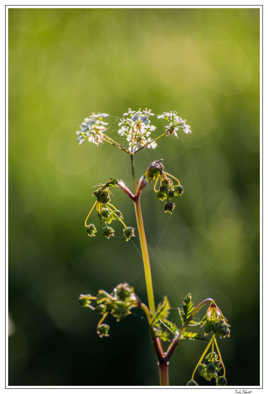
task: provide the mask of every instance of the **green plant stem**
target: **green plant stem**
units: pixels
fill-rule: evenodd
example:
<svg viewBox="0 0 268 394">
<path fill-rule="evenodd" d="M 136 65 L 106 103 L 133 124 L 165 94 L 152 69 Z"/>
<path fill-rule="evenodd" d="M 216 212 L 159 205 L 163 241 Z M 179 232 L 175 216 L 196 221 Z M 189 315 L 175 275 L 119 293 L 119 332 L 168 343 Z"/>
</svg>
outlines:
<svg viewBox="0 0 268 394">
<path fill-rule="evenodd" d="M 156 338 L 152 325 L 152 316 L 155 312 L 155 305 L 153 288 L 151 271 L 149 254 L 142 213 L 141 204 L 141 197 L 142 185 L 141 178 L 137 189 L 136 185 L 134 163 L 134 157 L 135 156 L 131 155 L 131 168 L 134 190 L 135 195 L 131 196 L 130 192 L 129 194 L 134 203 L 136 219 L 143 261 L 147 294 L 149 309 L 141 302 L 141 307 L 144 311 L 147 317 L 148 323 L 150 327 L 150 331 L 154 347 L 158 360 L 158 366 L 160 385 L 169 385 L 169 374 L 168 365 L 169 363 L 165 356 L 162 346 L 160 338 Z"/>
<path fill-rule="evenodd" d="M 144 267 L 145 278 L 147 294 L 148 302 L 150 310 L 152 314 L 155 312 L 155 305 L 153 288 L 151 272 L 149 255 L 146 236 L 144 228 L 143 218 L 142 213 L 140 199 L 140 194 L 134 202 L 137 226 L 139 235 L 141 251 L 142 251 L 142 255 Z"/>
<path fill-rule="evenodd" d="M 134 154 L 132 154 L 130 155 L 131 161 L 131 171 L 132 175 L 133 187 L 134 195 L 136 192 L 136 186 L 137 188 L 136 183 L 135 173 L 134 162 Z"/>
</svg>

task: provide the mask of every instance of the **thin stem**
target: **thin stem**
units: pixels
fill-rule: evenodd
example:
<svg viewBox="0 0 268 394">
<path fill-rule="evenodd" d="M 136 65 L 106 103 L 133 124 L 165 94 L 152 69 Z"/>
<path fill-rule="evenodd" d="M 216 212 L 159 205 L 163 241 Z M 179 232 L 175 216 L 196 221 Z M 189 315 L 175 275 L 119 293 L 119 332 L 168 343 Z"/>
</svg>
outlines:
<svg viewBox="0 0 268 394">
<path fill-rule="evenodd" d="M 159 174 L 156 178 L 153 189 L 154 189 L 154 192 L 156 193 L 160 190 L 157 190 L 157 186 L 160 176 Z"/>
<path fill-rule="evenodd" d="M 203 300 L 193 309 L 193 310 L 191 314 L 191 318 L 192 317 L 198 313 L 202 307 L 209 303 L 212 304 L 216 305 L 215 301 L 211 298 L 207 298 Z"/>
<path fill-rule="evenodd" d="M 174 352 L 179 343 L 183 333 L 185 329 L 184 327 L 179 334 L 178 332 L 173 339 L 166 352 L 166 356 L 167 360 L 169 360 Z"/>
<path fill-rule="evenodd" d="M 104 135 L 104 141 L 116 147 L 122 151 L 128 154 L 129 154 L 129 151 L 127 150 L 120 144 L 114 140 L 109 136 L 108 135 Z"/>
<path fill-rule="evenodd" d="M 133 185 L 134 195 L 136 191 L 136 180 L 135 175 L 134 160 L 134 154 L 132 154 L 130 155 L 131 163 L 131 169 L 132 177 Z"/>
<path fill-rule="evenodd" d="M 205 356 L 214 340 L 212 336 L 209 342 L 201 356 L 194 370 L 192 375 L 192 379 L 194 379 L 194 377 L 199 365 L 201 364 Z"/>
<path fill-rule="evenodd" d="M 152 141 L 148 142 L 144 145 L 138 149 L 134 152 L 135 154 L 147 147 L 151 142 Z M 165 133 L 167 132 L 164 132 L 158 136 L 154 139 L 156 141 L 163 137 L 164 136 L 168 135 Z"/>
<path fill-rule="evenodd" d="M 92 206 L 84 222 L 84 226 L 86 227 L 88 226 L 87 223 L 88 220 L 95 207 L 97 203 L 97 199 Z"/>
<path fill-rule="evenodd" d="M 181 184 L 180 180 L 173 175 L 167 172 L 165 172 L 166 175 L 174 180 L 180 185 L 181 185 Z"/>
<path fill-rule="evenodd" d="M 115 213 L 115 215 L 118 210 L 113 204 L 109 203 L 107 205 L 112 209 L 112 213 Z M 124 229 L 128 228 L 127 227 L 125 223 L 120 217 L 121 216 L 116 215 L 118 221 L 123 225 Z"/>
<path fill-rule="evenodd" d="M 223 368 L 223 376 L 226 377 L 226 371 L 224 363 L 222 358 L 221 353 L 216 340 L 215 335 L 213 335 L 214 341 L 218 354 L 219 358 Z"/>
<path fill-rule="evenodd" d="M 151 313 L 155 313 L 155 307 L 153 287 L 152 280 L 149 255 L 146 236 L 144 228 L 143 218 L 142 213 L 140 201 L 140 195 L 134 203 L 136 218 L 141 248 L 144 267 L 145 278 L 147 293 L 148 302 Z"/>
<path fill-rule="evenodd" d="M 141 308 L 144 312 L 147 318 L 147 319 L 149 326 L 151 326 L 152 320 L 150 312 L 148 308 L 144 303 L 140 303 L 140 306 Z"/>
<path fill-rule="evenodd" d="M 97 327 L 99 327 L 108 315 L 110 313 L 108 312 L 104 313 L 104 314 L 100 320 L 97 325 Z"/>
<path fill-rule="evenodd" d="M 162 137 L 167 135 L 166 132 L 163 132 L 163 133 L 159 135 L 159 136 L 155 138 L 155 141 L 159 140 L 161 137 L 162 139 Z"/>
</svg>

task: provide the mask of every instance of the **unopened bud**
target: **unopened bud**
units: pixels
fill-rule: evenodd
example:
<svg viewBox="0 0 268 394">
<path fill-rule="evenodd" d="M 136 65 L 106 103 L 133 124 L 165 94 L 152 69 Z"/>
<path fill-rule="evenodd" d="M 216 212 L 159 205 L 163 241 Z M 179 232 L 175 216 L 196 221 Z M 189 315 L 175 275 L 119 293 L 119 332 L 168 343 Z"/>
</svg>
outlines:
<svg viewBox="0 0 268 394">
<path fill-rule="evenodd" d="M 132 238 L 135 237 L 135 229 L 132 227 L 128 227 L 124 229 L 123 230 L 123 234 L 125 238 L 126 241 L 128 241 Z"/>
<path fill-rule="evenodd" d="M 175 185 L 174 188 L 174 197 L 177 197 L 182 195 L 183 193 L 183 187 L 180 185 Z"/>
<path fill-rule="evenodd" d="M 153 161 L 151 164 L 147 169 L 145 173 L 145 176 L 149 182 L 153 181 L 158 175 L 161 175 L 164 168 L 164 166 L 161 161 L 162 160 L 155 160 L 157 161 Z"/>
<path fill-rule="evenodd" d="M 167 199 L 167 194 L 165 192 L 159 191 L 156 193 L 157 198 L 161 201 L 163 201 Z"/>
<path fill-rule="evenodd" d="M 107 239 L 111 239 L 109 238 L 114 237 L 115 233 L 115 230 L 110 226 L 105 226 L 103 229 L 103 234 Z"/>
<path fill-rule="evenodd" d="M 104 337 L 108 337 L 109 335 L 110 326 L 107 324 L 101 324 L 101 325 L 97 327 L 97 334 L 100 338 Z"/>
<path fill-rule="evenodd" d="M 87 226 L 86 230 L 87 232 L 89 237 L 92 238 L 96 236 L 97 230 L 94 224 L 90 224 L 88 225 Z"/>
<path fill-rule="evenodd" d="M 103 189 L 99 189 L 94 192 L 94 193 L 96 197 L 98 202 L 100 202 L 104 204 L 108 203 L 110 200 L 110 194 L 108 189 L 101 190 Z"/>
<path fill-rule="evenodd" d="M 167 213 L 172 214 L 175 209 L 176 206 L 175 203 L 169 201 L 165 204 L 164 208 L 164 212 Z"/>
</svg>

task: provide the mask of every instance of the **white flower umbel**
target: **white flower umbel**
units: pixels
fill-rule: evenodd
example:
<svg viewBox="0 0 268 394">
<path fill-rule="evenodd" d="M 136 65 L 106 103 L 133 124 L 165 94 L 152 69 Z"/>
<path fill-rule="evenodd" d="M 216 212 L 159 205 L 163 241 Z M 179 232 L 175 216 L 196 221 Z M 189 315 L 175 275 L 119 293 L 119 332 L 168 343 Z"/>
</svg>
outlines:
<svg viewBox="0 0 268 394">
<path fill-rule="evenodd" d="M 103 142 L 104 136 L 104 132 L 106 131 L 108 123 L 104 122 L 104 118 L 108 117 L 109 115 L 105 113 L 97 113 L 99 114 L 92 113 L 92 114 L 88 116 L 80 126 L 80 130 L 76 132 L 77 136 L 77 141 L 80 145 L 81 144 L 86 141 L 92 142 L 93 143 L 97 145 Z"/>
<path fill-rule="evenodd" d="M 150 109 L 140 110 L 137 111 L 129 109 L 128 112 L 123 114 L 123 118 L 120 120 L 118 133 L 122 136 L 126 137 L 128 144 L 128 149 L 130 153 L 134 153 L 140 149 L 145 147 L 155 149 L 157 145 L 156 141 L 151 137 L 151 133 L 156 130 L 155 126 L 151 124 L 150 117 L 154 116 Z"/>
<path fill-rule="evenodd" d="M 165 126 L 166 131 L 167 135 L 173 135 L 178 136 L 177 132 L 179 131 L 180 127 L 186 135 L 187 134 L 191 133 L 191 126 L 186 124 L 186 120 L 184 120 L 175 112 L 165 112 L 160 115 L 157 116 L 158 119 L 162 119 L 168 122 L 168 125 Z"/>
</svg>

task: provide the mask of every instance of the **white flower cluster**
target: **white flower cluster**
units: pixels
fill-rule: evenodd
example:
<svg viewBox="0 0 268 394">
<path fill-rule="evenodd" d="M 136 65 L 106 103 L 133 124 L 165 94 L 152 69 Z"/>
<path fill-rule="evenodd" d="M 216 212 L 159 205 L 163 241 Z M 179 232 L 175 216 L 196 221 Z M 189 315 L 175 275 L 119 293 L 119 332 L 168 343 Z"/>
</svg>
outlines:
<svg viewBox="0 0 268 394">
<path fill-rule="evenodd" d="M 168 135 L 172 134 L 176 136 L 177 138 L 177 133 L 180 127 L 186 135 L 187 134 L 191 133 L 191 126 L 186 124 L 186 120 L 184 120 L 179 116 L 178 116 L 176 112 L 165 112 L 160 115 L 157 115 L 158 119 L 162 119 L 167 121 L 169 122 L 167 126 L 165 126 L 166 131 Z"/>
<path fill-rule="evenodd" d="M 151 133 L 156 130 L 155 126 L 151 124 L 150 116 L 154 116 L 150 109 L 140 110 L 136 111 L 129 109 L 128 112 L 123 114 L 123 117 L 118 124 L 119 128 L 118 133 L 122 136 L 126 137 L 129 145 L 128 148 L 129 152 L 133 153 L 141 148 L 145 147 L 155 149 L 157 146 L 157 144 L 151 136 Z"/>
<path fill-rule="evenodd" d="M 105 118 L 109 116 L 109 115 L 105 113 L 100 113 L 96 114 L 92 113 L 89 117 L 85 118 L 84 122 L 80 125 L 80 130 L 76 132 L 77 136 L 77 140 L 79 144 L 81 144 L 86 141 L 92 142 L 93 143 L 97 145 L 103 142 L 104 136 L 104 132 L 106 131 L 108 123 L 103 120 Z"/>
</svg>

